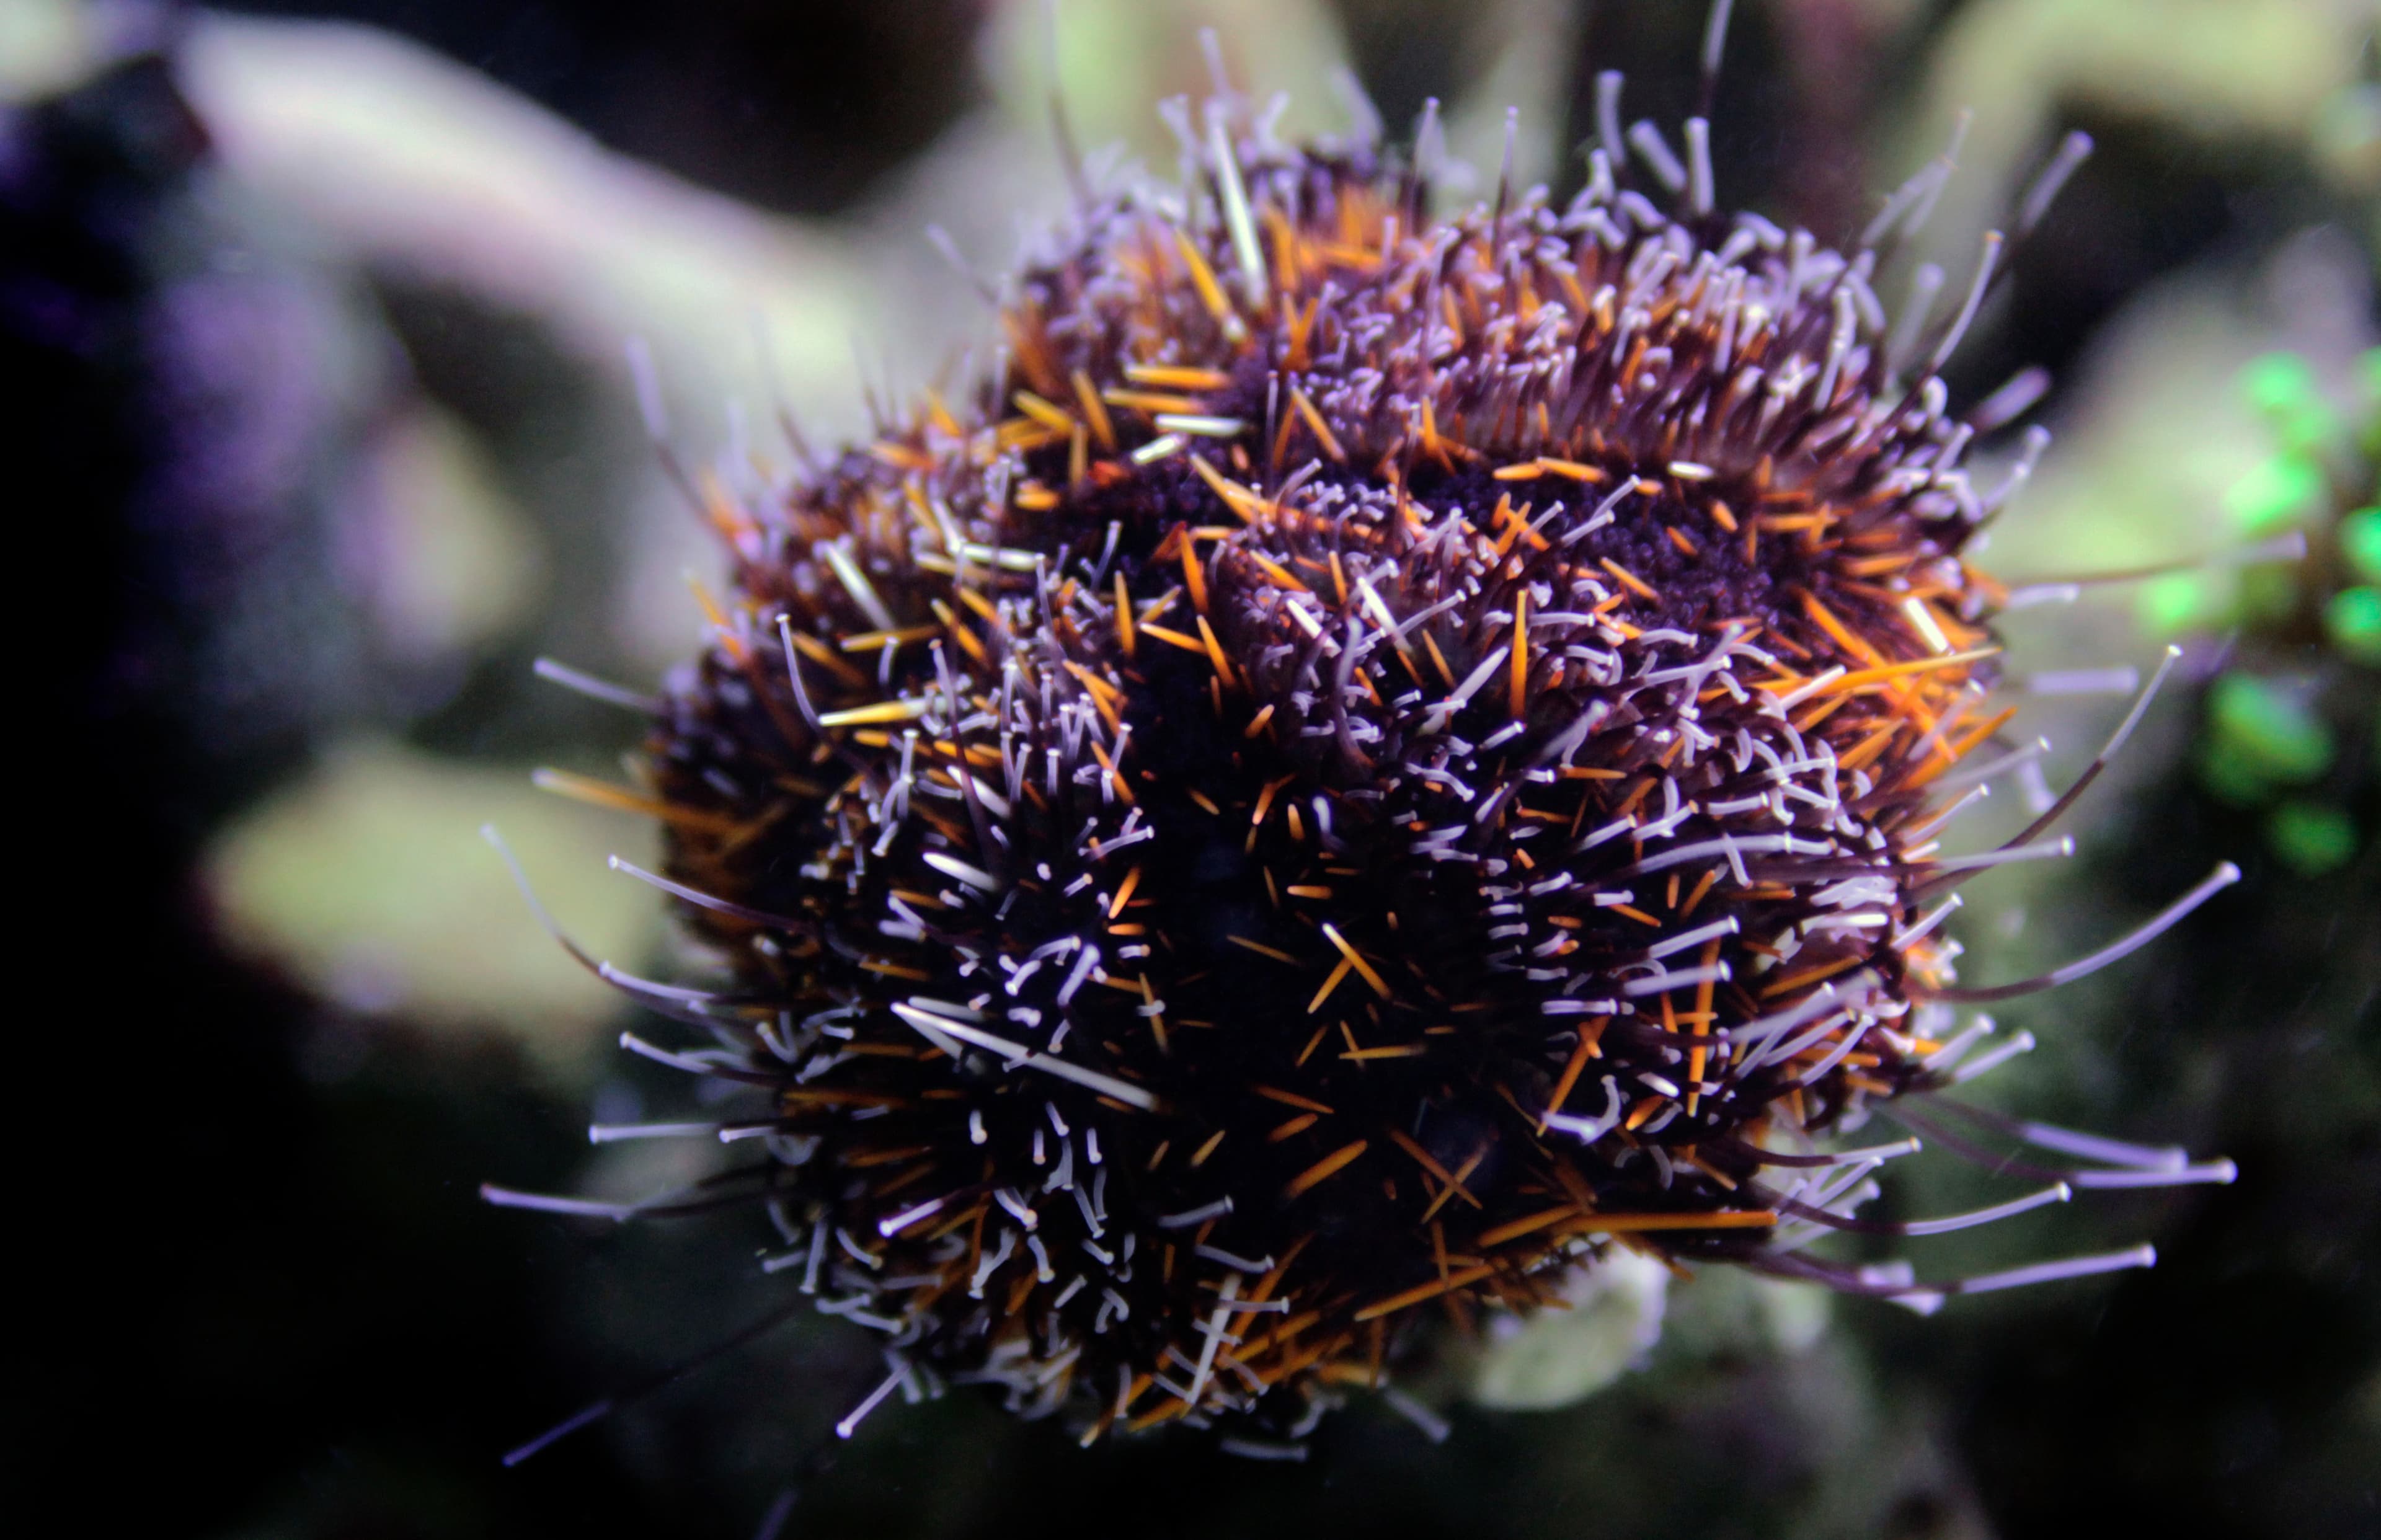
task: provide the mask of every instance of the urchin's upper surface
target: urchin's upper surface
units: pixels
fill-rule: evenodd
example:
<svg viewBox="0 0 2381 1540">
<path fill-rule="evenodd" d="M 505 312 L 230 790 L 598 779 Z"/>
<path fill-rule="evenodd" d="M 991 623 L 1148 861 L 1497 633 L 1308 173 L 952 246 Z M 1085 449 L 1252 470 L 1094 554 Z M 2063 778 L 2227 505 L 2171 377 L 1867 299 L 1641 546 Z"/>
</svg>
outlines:
<svg viewBox="0 0 2381 1540">
<path fill-rule="evenodd" d="M 673 876 L 729 904 L 691 912 L 733 962 L 757 1073 L 778 1098 L 766 1182 L 807 1281 L 922 1364 L 1000 1383 L 1028 1410 L 1075 1403 L 1095 1426 L 1230 1415 L 1294 1427 L 1323 1382 L 1373 1374 L 1417 1310 L 1534 1302 L 1556 1267 L 1608 1237 L 1684 1256 L 1760 1260 L 1795 1220 L 1802 1133 L 1921 1082 L 1906 985 L 1942 963 L 1920 914 L 1928 783 L 1984 735 L 1981 596 L 1958 555 L 1977 517 L 1938 385 L 1896 385 L 1865 267 L 1752 218 L 1676 217 L 1606 184 L 1559 212 L 1534 199 L 1440 223 L 1368 161 L 1220 146 L 1190 210 L 1135 196 L 1088 210 L 1004 311 L 1004 360 L 972 404 L 925 408 L 764 509 L 717 512 L 737 556 L 735 600 L 702 667 L 674 691 L 650 757 L 673 816 Z"/>
</svg>

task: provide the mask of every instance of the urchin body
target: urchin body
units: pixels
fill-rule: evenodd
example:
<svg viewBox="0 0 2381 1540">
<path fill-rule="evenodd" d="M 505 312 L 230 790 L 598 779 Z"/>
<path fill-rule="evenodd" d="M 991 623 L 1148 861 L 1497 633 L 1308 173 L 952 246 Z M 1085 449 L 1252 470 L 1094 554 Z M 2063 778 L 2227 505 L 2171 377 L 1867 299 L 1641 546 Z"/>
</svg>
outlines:
<svg viewBox="0 0 2381 1540">
<path fill-rule="evenodd" d="M 701 666 L 673 684 L 648 752 L 692 927 L 725 956 L 734 987 L 688 1011 L 735 1046 L 731 1072 L 766 1090 L 769 1158 L 739 1179 L 767 1192 L 802 1286 L 885 1334 L 901 1365 L 1001 1386 L 1020 1411 L 1068 1411 L 1091 1434 L 1178 1419 L 1294 1433 L 1335 1382 L 1374 1382 L 1418 1315 L 1532 1306 L 1608 1244 L 1687 1259 L 1796 1265 L 1777 1232 L 1832 1201 L 1811 1136 L 1930 1082 L 1908 1012 L 1948 961 L 1927 915 L 1935 781 L 1989 735 L 1987 589 L 1960 558 L 1982 515 L 1938 383 L 1896 377 L 1867 267 L 1755 218 L 1669 213 L 1602 177 L 1566 209 L 1532 196 L 1442 222 L 1361 150 L 1310 154 L 1232 135 L 1220 116 L 1185 202 L 1142 193 L 1093 204 L 1014 287 L 1000 361 L 967 403 L 930 403 L 757 509 L 714 509 L 735 556 L 734 598 Z"/>
</svg>

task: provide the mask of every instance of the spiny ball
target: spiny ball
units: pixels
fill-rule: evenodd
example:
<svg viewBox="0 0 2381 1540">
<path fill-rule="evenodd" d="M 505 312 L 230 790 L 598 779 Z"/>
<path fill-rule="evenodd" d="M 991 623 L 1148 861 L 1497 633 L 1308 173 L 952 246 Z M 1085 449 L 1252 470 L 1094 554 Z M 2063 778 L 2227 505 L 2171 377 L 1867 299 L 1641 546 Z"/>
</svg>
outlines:
<svg viewBox="0 0 2381 1540">
<path fill-rule="evenodd" d="M 991 1383 L 1024 1413 L 1067 1412 L 1087 1436 L 1178 1421 L 1295 1437 L 1346 1384 L 1375 1384 L 1428 1317 L 1534 1307 L 1613 1245 L 1679 1260 L 1811 1268 L 1779 1238 L 1832 1199 L 1812 1136 L 1934 1081 L 1911 1008 L 1948 970 L 1931 897 L 1937 780 L 1991 734 L 1989 587 L 1960 558 L 1986 509 L 1960 469 L 1969 436 L 1928 368 L 1899 369 L 1864 252 L 1849 258 L 1756 216 L 1714 214 L 1703 169 L 1663 203 L 1616 184 L 1606 161 L 1568 207 L 1533 193 L 1434 218 L 1421 179 L 1361 146 L 1288 149 L 1221 106 L 1187 143 L 1190 185 L 1095 198 L 1026 265 L 1002 309 L 999 360 L 961 400 L 932 397 L 760 507 L 711 504 L 734 574 L 701 664 L 673 681 L 646 752 L 690 926 L 726 960 L 730 988 L 653 998 L 720 1035 L 710 1066 L 761 1091 L 766 1157 L 732 1177 L 768 1203 L 785 1243 L 772 1265 L 885 1338 L 901 1378 Z"/>
</svg>

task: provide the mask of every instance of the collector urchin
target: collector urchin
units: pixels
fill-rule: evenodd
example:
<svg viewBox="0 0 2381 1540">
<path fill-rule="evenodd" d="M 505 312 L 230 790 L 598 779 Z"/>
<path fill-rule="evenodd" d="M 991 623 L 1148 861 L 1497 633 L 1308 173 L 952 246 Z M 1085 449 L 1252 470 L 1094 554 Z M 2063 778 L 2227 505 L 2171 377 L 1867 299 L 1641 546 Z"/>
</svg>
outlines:
<svg viewBox="0 0 2381 1540">
<path fill-rule="evenodd" d="M 1290 1448 L 1344 1387 L 1380 1385 L 1429 1315 L 1533 1308 L 1614 1245 L 1682 1263 L 1737 1262 L 1929 1306 L 1945 1293 L 2140 1264 L 2145 1249 L 1934 1286 L 1803 1253 L 1829 1228 L 1929 1233 L 2065 1198 L 2070 1187 L 2219 1178 L 2167 1154 L 2066 1136 L 2094 1166 L 1976 1215 L 1894 1226 L 1853 1216 L 1888 1145 L 1831 1155 L 1817 1138 L 1960 1074 L 1946 916 L 1960 874 L 2040 846 L 1946 860 L 1935 837 L 2008 717 L 1990 702 L 1997 588 L 1961 559 L 1997 499 L 1971 489 L 1961 456 L 2008 402 L 1955 418 L 1937 373 L 1988 288 L 1997 237 L 1951 313 L 1891 328 L 1869 285 L 1877 258 L 1715 208 L 1704 122 L 1687 122 L 1681 155 L 1648 123 L 1629 135 L 1652 196 L 1629 185 L 1611 78 L 1587 188 L 1562 208 L 1537 190 L 1434 218 L 1423 177 L 1362 141 L 1289 148 L 1227 96 L 1173 115 L 1190 177 L 1087 198 L 1012 284 L 997 363 L 959 401 L 934 397 L 757 505 L 706 499 L 734 570 L 703 654 L 655 703 L 641 800 L 667 827 L 665 886 L 734 982 L 703 991 L 604 974 L 704 1041 L 638 1051 L 747 1090 L 751 1111 L 720 1131 L 760 1155 L 680 1203 L 751 1202 L 775 1222 L 767 1269 L 884 1338 L 891 1374 L 839 1432 L 896 1389 L 980 1381 L 1028 1415 L 1065 1413 L 1086 1439 L 1174 1421 L 1215 1425 L 1249 1452 Z M 1923 175 L 1871 234 L 1932 197 Z"/>
</svg>

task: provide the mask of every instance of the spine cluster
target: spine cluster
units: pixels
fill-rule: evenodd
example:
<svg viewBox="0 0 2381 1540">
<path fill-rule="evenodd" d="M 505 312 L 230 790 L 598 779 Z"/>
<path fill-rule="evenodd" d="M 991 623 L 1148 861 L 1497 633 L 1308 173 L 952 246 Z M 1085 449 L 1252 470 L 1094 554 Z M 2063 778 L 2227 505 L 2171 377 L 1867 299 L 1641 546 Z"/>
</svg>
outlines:
<svg viewBox="0 0 2381 1540">
<path fill-rule="evenodd" d="M 1887 327 L 1867 250 L 1848 258 L 1755 216 L 1714 214 L 1700 123 L 1691 124 L 1668 204 L 1619 186 L 1606 157 L 1567 208 L 1534 193 L 1437 220 L 1420 184 L 1359 148 L 1285 149 L 1220 105 L 1185 143 L 1197 173 L 1182 189 L 1140 188 L 1087 206 L 1013 286 L 1000 359 L 970 400 L 924 402 L 763 506 L 708 504 L 736 568 L 702 663 L 672 684 L 649 741 L 652 805 L 671 831 L 666 886 L 733 981 L 705 992 L 612 977 L 714 1043 L 652 1055 L 751 1088 L 753 1112 L 723 1131 L 763 1150 L 698 1201 L 765 1203 L 783 1241 L 764 1265 L 886 1339 L 894 1372 L 868 1404 L 941 1381 L 991 1383 L 1027 1415 L 1067 1411 L 1091 1437 L 1173 1421 L 1222 1424 L 1252 1451 L 1302 1435 L 1342 1386 L 1376 1384 L 1423 1316 L 1533 1307 L 1609 1245 L 1784 1270 L 1928 1303 L 1906 1270 L 1837 1268 L 1799 1249 L 1851 1216 L 1886 1148 L 1831 1155 L 1814 1142 L 1880 1102 L 1945 1084 L 1971 1039 L 1946 1041 L 1948 889 L 1976 860 L 1941 860 L 1935 837 L 2008 714 L 1990 703 L 1993 588 L 1960 555 L 1991 506 L 1960 469 L 1970 435 L 1934 373 L 1976 300 L 1938 331 Z M 2064 1197 L 2064 1186 L 1936 1228 Z"/>
</svg>

